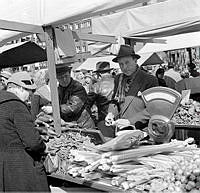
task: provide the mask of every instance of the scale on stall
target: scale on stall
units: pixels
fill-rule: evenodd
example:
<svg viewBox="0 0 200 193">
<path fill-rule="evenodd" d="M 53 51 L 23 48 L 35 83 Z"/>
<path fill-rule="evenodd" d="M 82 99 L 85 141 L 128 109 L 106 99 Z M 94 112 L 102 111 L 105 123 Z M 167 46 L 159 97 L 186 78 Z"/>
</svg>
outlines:
<svg viewBox="0 0 200 193">
<path fill-rule="evenodd" d="M 160 87 L 155 87 L 148 89 L 143 92 L 142 93 L 142 97 L 145 103 L 148 112 L 150 113 L 151 117 L 149 121 L 148 128 L 148 133 L 151 138 L 153 138 L 154 141 L 158 143 L 162 143 L 169 142 L 175 131 L 175 126 L 171 119 L 173 116 L 181 100 L 181 94 L 171 88 L 163 87 L 158 86 Z"/>
</svg>

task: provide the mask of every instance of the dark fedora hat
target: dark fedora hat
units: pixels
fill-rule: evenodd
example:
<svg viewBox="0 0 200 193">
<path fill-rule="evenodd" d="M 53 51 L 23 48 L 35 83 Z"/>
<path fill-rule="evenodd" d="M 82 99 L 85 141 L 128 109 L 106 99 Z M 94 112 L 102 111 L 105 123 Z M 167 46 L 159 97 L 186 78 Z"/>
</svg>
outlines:
<svg viewBox="0 0 200 193">
<path fill-rule="evenodd" d="M 72 67 L 72 64 L 70 63 L 58 63 L 60 64 L 56 64 L 56 74 L 57 76 L 61 76 L 65 74 L 66 72 L 71 71 Z"/>
<path fill-rule="evenodd" d="M 118 62 L 118 59 L 122 57 L 131 56 L 138 59 L 140 58 L 140 55 L 136 54 L 134 51 L 133 47 L 132 47 L 128 45 L 121 45 L 119 51 L 117 55 L 112 61 L 114 62 Z"/>
<path fill-rule="evenodd" d="M 99 61 L 101 62 L 97 62 L 96 65 L 96 71 L 93 72 L 101 73 L 110 71 L 114 68 L 110 68 L 110 63 L 106 61 Z"/>
</svg>

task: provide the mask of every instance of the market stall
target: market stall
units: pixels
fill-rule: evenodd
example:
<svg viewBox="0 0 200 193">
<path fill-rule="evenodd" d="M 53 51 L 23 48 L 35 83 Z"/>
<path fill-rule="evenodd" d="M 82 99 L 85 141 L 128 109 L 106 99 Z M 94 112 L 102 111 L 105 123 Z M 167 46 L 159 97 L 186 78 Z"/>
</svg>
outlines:
<svg viewBox="0 0 200 193">
<path fill-rule="evenodd" d="M 170 192 L 174 191 L 179 192 L 189 191 L 194 189 L 199 190 L 199 178 L 198 178 L 200 169 L 199 167 L 200 153 L 199 149 L 194 145 L 190 144 L 193 140 L 179 141 L 175 140 L 167 144 L 155 145 L 148 145 L 142 142 L 142 132 L 136 130 L 130 132 L 122 137 L 119 137 L 101 145 L 93 145 L 91 149 L 71 150 L 67 155 L 71 155 L 71 159 L 59 159 L 53 164 L 57 163 L 57 168 L 54 173 L 50 175 L 51 177 L 72 182 L 99 190 L 109 192 L 129 192 L 146 192 L 158 190 L 161 192 Z M 81 147 L 88 148 L 88 144 Z M 126 144 L 124 144 L 124 138 L 126 138 Z M 64 148 L 65 144 L 62 144 L 62 148 Z"/>
<path fill-rule="evenodd" d="M 199 131 L 200 127 L 199 112 L 200 103 L 194 100 L 190 99 L 185 103 L 182 103 L 177 109 L 173 117 L 173 119 L 176 124 L 176 129 L 177 131 L 175 137 L 182 140 L 186 139 L 189 137 L 193 137 L 195 140 L 197 145 L 199 146 L 200 144 L 200 135 Z"/>
<path fill-rule="evenodd" d="M 4 43 L 31 33 L 39 33 L 45 36 L 47 47 L 47 53 L 48 65 L 50 76 L 51 88 L 56 91 L 52 93 L 52 101 L 54 113 L 54 122 L 52 126 L 52 118 L 47 118 L 39 123 L 38 129 L 46 142 L 48 155 L 45 160 L 47 170 L 53 177 L 72 181 L 78 184 L 84 184 L 93 188 L 109 191 L 125 191 L 129 190 L 142 192 L 161 188 L 160 191 L 168 191 L 184 189 L 188 191 L 199 188 L 199 150 L 196 146 L 192 144 L 193 140 L 179 141 L 176 140 L 169 143 L 157 145 L 152 141 L 146 141 L 144 132 L 135 130 L 115 138 L 109 141 L 103 138 L 99 132 L 86 131 L 78 129 L 76 124 L 70 123 L 64 123 L 60 128 L 61 123 L 59 112 L 57 92 L 56 88 L 55 65 L 57 61 L 55 57 L 54 48 L 55 39 L 54 34 L 54 28 L 62 24 L 127 7 L 133 5 L 133 1 L 103 1 L 88 1 L 84 6 L 78 1 L 59 1 L 48 3 L 50 1 L 38 1 L 33 5 L 28 1 L 19 1 L 23 4 L 21 4 L 6 0 L 1 2 L 1 10 L 0 19 L 1 27 L 4 31 L 0 33 L 1 42 L 2 46 Z M 173 128 L 173 124 L 168 124 L 169 118 L 167 117 L 161 125 L 161 131 L 159 131 L 160 127 L 156 127 L 159 134 L 164 134 L 163 129 L 167 123 L 168 132 Z M 102 141 L 100 145 L 97 141 L 97 137 Z M 12 13 L 10 19 L 6 13 Z M 23 17 L 28 14 L 31 17 Z M 15 31 L 11 33 L 6 30 Z M 153 123 L 151 129 L 154 129 Z M 134 1 L 137 3 L 142 1 Z M 170 138 L 167 138 L 168 143 Z M 192 162 L 187 161 L 192 159 Z"/>
<path fill-rule="evenodd" d="M 180 108 L 183 108 L 181 104 L 181 95 L 172 89 L 160 87 L 154 87 L 143 92 L 142 97 L 151 115 L 151 118 L 148 127 L 144 131 L 136 130 L 127 130 L 118 135 L 116 132 L 116 137 L 112 139 L 106 139 L 97 131 L 79 130 L 76 125 L 66 124 L 63 128 L 61 137 L 55 134 L 50 132 L 47 142 L 47 147 L 48 155 L 45 161 L 46 167 L 50 174 L 50 177 L 75 183 L 99 190 L 109 192 L 151 192 L 155 191 L 160 192 L 181 192 L 199 191 L 200 185 L 199 177 L 200 173 L 199 163 L 200 157 L 200 151 L 192 138 L 182 140 L 172 139 L 176 125 L 182 122 L 175 117 L 180 115 Z M 199 120 L 194 123 L 198 124 Z M 191 105 L 189 108 L 193 108 Z M 185 113 L 184 111 L 181 116 Z"/>
</svg>

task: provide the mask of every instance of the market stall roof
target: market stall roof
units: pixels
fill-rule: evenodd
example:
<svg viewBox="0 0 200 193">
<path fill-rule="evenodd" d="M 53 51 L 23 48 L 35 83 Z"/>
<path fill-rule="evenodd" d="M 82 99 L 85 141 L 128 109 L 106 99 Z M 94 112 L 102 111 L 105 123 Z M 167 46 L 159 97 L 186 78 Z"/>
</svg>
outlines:
<svg viewBox="0 0 200 193">
<path fill-rule="evenodd" d="M 129 37 L 150 37 L 152 38 L 166 36 L 189 32 L 199 31 L 200 27 L 200 5 L 199 0 L 170 0 L 162 2 L 153 4 L 136 8 L 128 9 L 128 10 L 109 15 L 104 16 L 97 18 L 93 18 L 92 22 L 93 28 L 93 33 L 100 34 L 109 35 L 113 35 Z"/>
<path fill-rule="evenodd" d="M 55 88 L 57 87 L 56 74 L 55 64 L 58 63 L 59 58 L 55 57 L 55 39 L 53 31 L 53 28 L 57 27 L 61 25 L 87 18 L 111 12 L 141 3 L 148 1 L 149 0 L 119 0 L 115 1 L 111 0 L 72 0 L 34 0 L 16 0 L 18 1 L 10 0 L 0 0 L 0 47 L 6 43 L 15 39 L 18 39 L 29 34 L 38 33 L 44 34 L 47 48 L 48 67 L 50 79 L 50 84 L 52 101 L 54 122 L 54 126 L 56 130 L 57 134 L 61 134 L 60 110 L 58 98 L 58 92 Z"/>
<path fill-rule="evenodd" d="M 0 68 L 4 68 L 21 66 L 26 64 L 30 64 L 32 63 L 46 61 L 47 59 L 46 51 L 38 45 L 35 43 L 30 41 L 28 42 L 22 42 L 14 44 L 7 45 L 2 47 L 0 47 Z"/>
<path fill-rule="evenodd" d="M 160 64 L 164 63 L 158 55 L 157 53 L 152 53 L 152 52 L 150 53 L 142 53 L 140 54 L 141 58 L 139 59 L 137 63 L 138 63 L 139 66 L 143 66 L 152 65 Z"/>
<path fill-rule="evenodd" d="M 165 51 L 174 50 L 179 49 L 192 47 L 196 47 L 200 46 L 200 32 L 192 32 L 194 33 L 190 33 L 177 35 L 165 37 L 161 38 L 166 40 L 166 42 L 165 44 L 161 44 L 157 43 L 158 44 L 152 43 L 148 43 L 138 51 L 139 54 L 146 53 L 158 52 Z"/>
<path fill-rule="evenodd" d="M 96 63 L 100 61 L 105 61 L 110 62 L 110 67 L 113 68 L 117 69 L 119 68 L 119 64 L 114 62 L 112 62 L 112 59 L 116 57 L 112 55 L 108 55 L 110 56 L 97 57 L 89 58 L 78 67 L 75 69 L 73 70 L 78 71 L 82 69 L 90 70 L 95 71 L 96 69 Z M 139 66 L 149 65 L 162 64 L 163 62 L 159 56 L 155 53 L 147 53 L 143 54 L 140 54 L 141 58 L 137 60 L 139 61 L 137 62 Z"/>
<path fill-rule="evenodd" d="M 14 38 L 18 38 L 22 36 L 27 35 L 31 33 L 42 33 L 43 29 L 42 26 L 46 26 L 50 25 L 54 27 L 83 19 L 92 17 L 122 9 L 132 6 L 136 4 L 144 2 L 144 0 L 120 0 L 116 1 L 110 0 L 81 0 L 83 1 L 75 0 L 38 0 L 16 0 L 18 1 L 10 0 L 0 0 L 0 28 L 4 30 L 0 30 L 0 43 L 2 44 L 13 39 Z"/>
</svg>

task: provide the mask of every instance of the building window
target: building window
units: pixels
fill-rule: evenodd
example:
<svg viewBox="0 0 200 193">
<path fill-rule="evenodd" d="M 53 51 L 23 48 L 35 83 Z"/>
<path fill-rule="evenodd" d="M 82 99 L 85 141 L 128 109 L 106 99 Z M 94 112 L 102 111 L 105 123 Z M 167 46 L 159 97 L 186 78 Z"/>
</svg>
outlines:
<svg viewBox="0 0 200 193">
<path fill-rule="evenodd" d="M 88 51 L 86 49 L 86 45 L 83 45 L 82 47 L 82 51 L 84 52 Z"/>
<path fill-rule="evenodd" d="M 84 22 L 80 24 L 81 28 L 82 28 L 86 27 L 84 26 Z"/>
<path fill-rule="evenodd" d="M 68 28 L 72 30 L 73 30 L 73 25 L 69 25 Z"/>
<path fill-rule="evenodd" d="M 81 47 L 80 46 L 76 46 L 76 52 L 79 53 L 81 52 Z"/>
<path fill-rule="evenodd" d="M 86 27 L 91 27 L 91 21 L 89 20 L 87 21 L 86 22 Z"/>
<path fill-rule="evenodd" d="M 74 27 L 76 30 L 79 29 L 79 25 L 78 24 L 74 24 Z"/>
<path fill-rule="evenodd" d="M 85 21 L 84 21 L 80 24 L 80 28 L 86 28 L 91 27 L 91 21 L 89 20 Z"/>
<path fill-rule="evenodd" d="M 29 36 L 25 37 L 26 42 L 27 41 L 30 41 L 31 40 L 31 36 Z"/>
<path fill-rule="evenodd" d="M 25 42 L 26 40 L 26 38 L 21 38 L 21 42 Z"/>
</svg>

